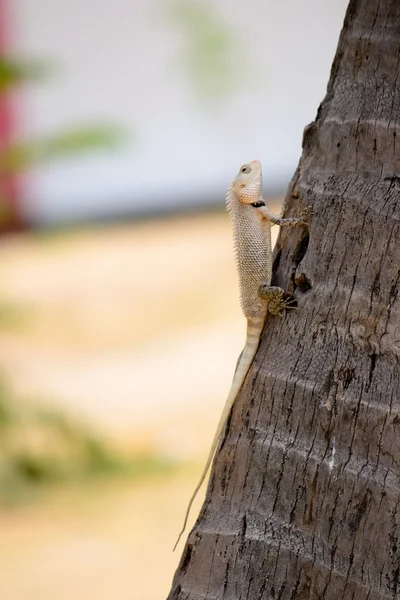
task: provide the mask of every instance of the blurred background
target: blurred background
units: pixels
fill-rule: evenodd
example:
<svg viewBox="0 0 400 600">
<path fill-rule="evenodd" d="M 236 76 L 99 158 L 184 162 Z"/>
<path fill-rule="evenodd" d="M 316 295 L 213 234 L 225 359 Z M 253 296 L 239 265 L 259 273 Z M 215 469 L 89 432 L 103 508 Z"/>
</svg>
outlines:
<svg viewBox="0 0 400 600">
<path fill-rule="evenodd" d="M 324 95 L 347 1 L 235 0 L 115 0 L 104 4 L 91 0 L 0 0 L 0 598 L 4 600 L 105 599 L 154 600 L 166 597 L 183 545 L 172 553 L 188 501 L 202 469 L 244 339 L 245 323 L 240 313 L 229 221 L 224 209 L 225 190 L 241 164 L 259 157 L 264 167 L 265 195 L 276 212 L 301 153 L 302 130 L 313 118 Z M 192 511 L 191 524 L 195 521 L 201 498 Z"/>
</svg>

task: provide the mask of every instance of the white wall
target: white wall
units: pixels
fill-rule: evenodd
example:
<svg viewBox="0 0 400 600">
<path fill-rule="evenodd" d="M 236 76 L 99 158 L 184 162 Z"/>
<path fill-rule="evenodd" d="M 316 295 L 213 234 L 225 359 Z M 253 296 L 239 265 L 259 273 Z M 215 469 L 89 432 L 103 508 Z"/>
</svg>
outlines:
<svg viewBox="0 0 400 600">
<path fill-rule="evenodd" d="M 222 203 L 226 186 L 241 163 L 258 157 L 263 161 L 266 179 L 275 182 L 291 175 L 300 155 L 303 126 L 313 119 L 325 92 L 329 71 L 348 0 L 246 0 L 215 0 L 211 3 L 229 27 L 234 28 L 245 67 L 239 68 L 236 92 L 219 108 L 204 109 L 193 96 L 193 89 L 179 66 L 180 34 L 168 15 L 169 0 L 68 0 L 10 0 L 13 7 L 19 53 L 49 59 L 59 67 L 54 80 L 27 90 L 24 96 L 25 126 L 33 135 L 51 132 L 73 123 L 103 120 L 121 123 L 132 139 L 118 152 L 71 160 L 39 170 L 30 177 L 26 204 L 30 213 L 44 220 L 146 206 L 151 201 L 161 206 L 180 199 L 186 203 L 203 191 L 212 190 Z"/>
</svg>

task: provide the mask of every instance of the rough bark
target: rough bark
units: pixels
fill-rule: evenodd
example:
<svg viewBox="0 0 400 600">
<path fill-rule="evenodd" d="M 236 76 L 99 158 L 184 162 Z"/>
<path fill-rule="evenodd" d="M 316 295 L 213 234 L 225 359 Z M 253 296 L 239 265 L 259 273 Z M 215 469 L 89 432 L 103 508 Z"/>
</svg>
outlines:
<svg viewBox="0 0 400 600">
<path fill-rule="evenodd" d="M 168 600 L 242 599 L 261 600 L 277 599 L 374 600 L 400 598 L 400 299 L 398 294 L 400 275 L 400 120 L 400 0 L 350 0 L 326 94 L 313 123 L 305 129 L 302 157 L 287 194 L 288 214 L 297 214 L 301 205 L 313 208 L 309 235 L 294 229 L 281 232 L 275 254 L 275 283 L 295 292 L 299 308 L 282 319 L 268 319 L 256 359 L 237 401 L 213 467 L 207 497 L 197 523 L 189 537 Z"/>
</svg>

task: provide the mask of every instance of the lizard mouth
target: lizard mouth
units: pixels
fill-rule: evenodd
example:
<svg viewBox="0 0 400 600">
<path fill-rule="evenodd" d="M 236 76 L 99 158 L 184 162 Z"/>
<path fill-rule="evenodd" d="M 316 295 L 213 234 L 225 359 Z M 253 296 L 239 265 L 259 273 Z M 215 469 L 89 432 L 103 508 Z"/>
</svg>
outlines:
<svg viewBox="0 0 400 600">
<path fill-rule="evenodd" d="M 265 204 L 263 201 L 262 201 L 257 201 L 251 204 L 251 206 L 255 208 L 261 207 L 266 205 Z"/>
</svg>

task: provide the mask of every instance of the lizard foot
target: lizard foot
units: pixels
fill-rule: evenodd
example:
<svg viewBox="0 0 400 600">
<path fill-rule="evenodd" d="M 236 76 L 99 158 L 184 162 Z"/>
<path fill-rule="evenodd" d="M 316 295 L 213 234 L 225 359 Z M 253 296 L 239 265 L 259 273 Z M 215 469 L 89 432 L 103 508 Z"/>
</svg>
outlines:
<svg viewBox="0 0 400 600">
<path fill-rule="evenodd" d="M 301 211 L 300 218 L 300 222 L 303 224 L 308 224 L 309 222 L 309 218 L 314 214 L 312 209 L 309 205 L 308 207 L 306 207 Z"/>
<path fill-rule="evenodd" d="M 268 301 L 268 312 L 274 316 L 278 315 L 282 317 L 285 310 L 295 309 L 297 305 L 296 299 L 281 288 L 277 286 L 272 286 L 265 284 L 261 284 L 258 290 L 259 297 L 267 301 Z"/>
</svg>

